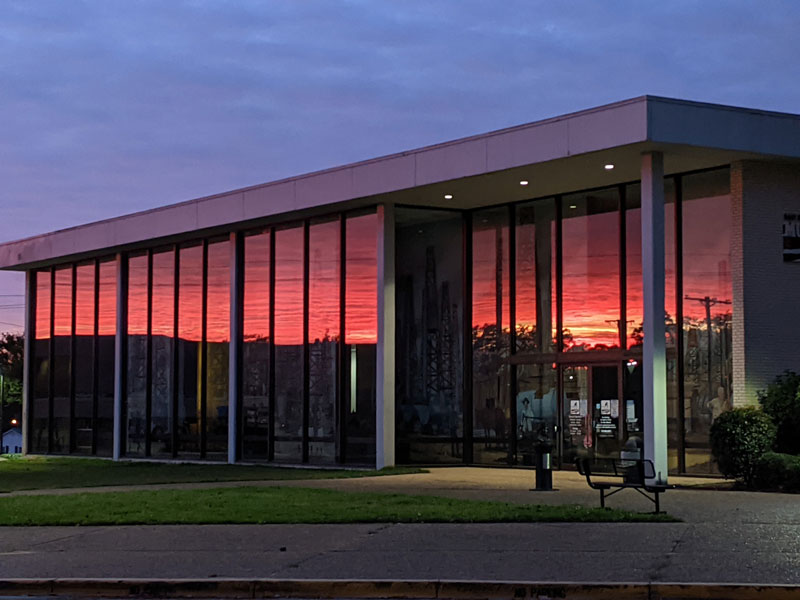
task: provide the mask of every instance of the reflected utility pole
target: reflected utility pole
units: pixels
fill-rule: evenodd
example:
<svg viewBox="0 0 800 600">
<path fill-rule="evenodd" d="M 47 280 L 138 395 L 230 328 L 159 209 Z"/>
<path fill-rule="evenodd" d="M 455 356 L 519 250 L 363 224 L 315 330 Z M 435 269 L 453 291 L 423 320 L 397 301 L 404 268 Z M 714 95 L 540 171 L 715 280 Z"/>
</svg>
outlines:
<svg viewBox="0 0 800 600">
<path fill-rule="evenodd" d="M 707 334 L 708 339 L 707 344 L 707 357 L 708 401 L 712 400 L 712 386 L 713 382 L 712 371 L 712 340 L 711 317 L 711 307 L 717 304 L 722 304 L 729 305 L 733 302 L 729 300 L 721 300 L 707 296 L 703 297 L 692 297 L 686 294 L 685 299 L 697 301 L 704 305 L 706 314 Z"/>
</svg>

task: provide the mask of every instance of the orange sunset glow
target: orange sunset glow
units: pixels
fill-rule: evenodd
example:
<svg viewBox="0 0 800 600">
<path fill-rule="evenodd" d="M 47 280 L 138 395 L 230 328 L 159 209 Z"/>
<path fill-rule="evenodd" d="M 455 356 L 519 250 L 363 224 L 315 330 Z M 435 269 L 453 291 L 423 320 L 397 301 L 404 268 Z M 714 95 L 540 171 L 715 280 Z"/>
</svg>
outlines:
<svg viewBox="0 0 800 600">
<path fill-rule="evenodd" d="M 572 335 L 571 345 L 589 348 L 619 346 L 619 223 L 616 211 L 562 220 L 563 327 Z M 731 228 L 719 227 L 714 236 L 706 234 L 709 216 L 731 214 L 728 195 L 684 203 L 684 295 L 731 300 L 730 254 Z M 346 267 L 345 342 L 349 344 L 374 344 L 377 340 L 377 216 L 373 214 L 346 219 Z M 338 219 L 309 225 L 309 342 L 339 339 L 340 257 Z M 479 330 L 495 323 L 499 314 L 503 331 L 510 330 L 508 227 L 489 227 L 473 231 L 473 269 L 472 324 Z M 275 343 L 281 346 L 303 344 L 303 227 L 294 227 L 275 231 Z M 269 339 L 270 232 L 246 236 L 244 243 L 244 340 Z M 227 240 L 208 244 L 206 336 L 209 342 L 227 342 L 230 337 L 230 244 Z M 49 339 L 51 302 L 54 310 L 53 333 L 57 336 L 72 335 L 72 268 L 58 268 L 55 273 L 55 294 L 51 294 L 51 273 L 41 271 L 36 278 L 36 339 Z M 203 246 L 180 248 L 178 332 L 182 340 L 202 340 Z M 642 321 L 642 285 L 640 209 L 626 210 L 626 336 L 630 347 L 634 342 L 631 336 Z M 532 252 L 535 232 L 532 225 L 517 226 L 516 329 L 536 327 L 536 262 L 521 252 Z M 153 253 L 152 335 L 174 336 L 174 250 Z M 128 335 L 147 335 L 147 255 L 133 255 L 128 260 Z M 75 335 L 94 335 L 95 264 L 77 265 L 75 279 Z M 99 265 L 98 333 L 103 337 L 116 334 L 116 262 L 106 260 Z M 675 258 L 674 205 L 666 205 L 666 313 L 675 318 Z M 684 301 L 685 318 L 697 321 L 706 319 L 703 303 Z M 730 313 L 730 305 L 719 304 L 712 307 L 712 316 Z M 551 277 L 555 270 L 555 255 L 552 251 Z M 495 257 L 498 247 L 503 255 L 499 264 Z M 555 283 L 551 311 L 555 314 Z M 502 306 L 496 306 L 499 290 Z"/>
</svg>

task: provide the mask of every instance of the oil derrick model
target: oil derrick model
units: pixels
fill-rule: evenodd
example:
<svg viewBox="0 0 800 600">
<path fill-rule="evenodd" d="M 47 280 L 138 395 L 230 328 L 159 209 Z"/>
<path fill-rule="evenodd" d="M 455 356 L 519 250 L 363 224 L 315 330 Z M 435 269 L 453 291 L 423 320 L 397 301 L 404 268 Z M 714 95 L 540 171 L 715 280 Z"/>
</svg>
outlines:
<svg viewBox="0 0 800 600">
<path fill-rule="evenodd" d="M 435 406 L 438 411 L 440 404 L 439 400 L 440 378 L 440 364 L 439 329 L 440 325 L 439 316 L 439 305 L 437 293 L 436 262 L 434 248 L 430 245 L 426 250 L 425 282 L 423 292 L 423 323 L 425 333 L 424 342 L 425 346 L 423 359 L 424 387 L 424 392 L 430 406 Z"/>
<path fill-rule="evenodd" d="M 417 343 L 414 297 L 415 293 L 413 276 L 407 275 L 400 278 L 398 288 L 405 291 L 398 295 L 397 314 L 398 318 L 397 339 L 397 360 L 400 361 L 397 370 L 398 394 L 401 404 L 405 402 L 413 404 L 413 398 L 419 397 L 422 391 L 416 383 L 418 380 L 416 375 L 420 372 L 420 358 Z"/>
<path fill-rule="evenodd" d="M 454 393 L 456 384 L 454 359 L 453 354 L 453 320 L 449 295 L 449 282 L 443 282 L 441 286 L 441 325 L 439 343 L 439 389 L 444 406 L 448 410 L 452 408 L 454 403 Z"/>
</svg>

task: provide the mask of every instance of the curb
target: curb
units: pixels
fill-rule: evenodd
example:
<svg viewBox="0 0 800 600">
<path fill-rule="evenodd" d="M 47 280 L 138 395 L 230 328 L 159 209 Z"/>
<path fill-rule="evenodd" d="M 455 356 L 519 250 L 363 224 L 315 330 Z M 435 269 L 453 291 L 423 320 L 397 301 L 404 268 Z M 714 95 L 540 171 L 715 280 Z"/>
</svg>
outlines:
<svg viewBox="0 0 800 600">
<path fill-rule="evenodd" d="M 626 600 L 679 600 L 749 600 L 753 599 L 800 600 L 800 586 L 776 584 L 631 583 L 516 582 L 425 580 L 390 581 L 386 580 L 339 580 L 213 579 L 193 580 L 181 579 L 10 579 L 0 580 L 0 597 L 22 597 L 57 596 L 63 598 L 196 598 L 200 599 L 315 598 L 368 598 L 421 600 L 428 599 L 458 600 L 467 599 L 501 599 L 526 600 L 558 598 L 569 599 L 589 599 L 612 598 Z"/>
</svg>

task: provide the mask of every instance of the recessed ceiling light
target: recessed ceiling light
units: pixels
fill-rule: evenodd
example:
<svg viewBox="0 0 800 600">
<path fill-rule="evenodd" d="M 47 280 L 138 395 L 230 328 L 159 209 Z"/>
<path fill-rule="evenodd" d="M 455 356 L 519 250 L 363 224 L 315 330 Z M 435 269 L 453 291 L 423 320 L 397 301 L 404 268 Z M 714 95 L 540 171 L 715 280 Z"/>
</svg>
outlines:
<svg viewBox="0 0 800 600">
<path fill-rule="evenodd" d="M 448 200 L 453 199 L 453 195 L 451 194 L 445 194 L 444 197 L 444 199 Z"/>
<path fill-rule="evenodd" d="M 574 205 L 569 205 L 569 208 L 572 209 L 576 209 L 577 207 L 577 205 L 576 205 L 572 204 Z"/>
<path fill-rule="evenodd" d="M 614 164 L 605 164 L 604 167 L 605 170 L 613 170 L 615 166 Z"/>
<path fill-rule="evenodd" d="M 522 186 L 527 186 L 529 183 L 530 182 L 526 180 L 522 180 L 518 183 Z"/>
</svg>

